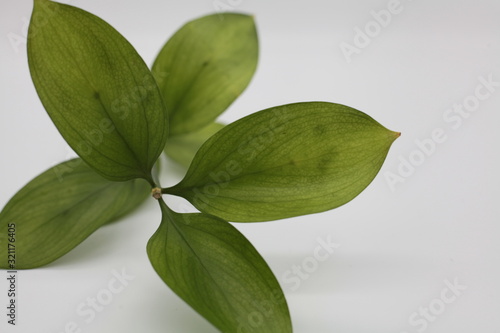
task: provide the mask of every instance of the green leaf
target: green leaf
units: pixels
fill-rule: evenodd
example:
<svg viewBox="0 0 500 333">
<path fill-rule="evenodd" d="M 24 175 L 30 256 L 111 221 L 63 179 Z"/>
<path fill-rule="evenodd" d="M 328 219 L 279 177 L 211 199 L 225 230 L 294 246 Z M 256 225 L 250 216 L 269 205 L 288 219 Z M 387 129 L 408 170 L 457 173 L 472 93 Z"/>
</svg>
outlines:
<svg viewBox="0 0 500 333">
<path fill-rule="evenodd" d="M 373 179 L 378 172 L 392 143 L 400 134 L 388 130 L 364 113 L 343 105 L 321 102 L 311 102 L 285 105 L 258 112 L 230 124 L 209 139 L 198 151 L 185 177 L 180 183 L 164 192 L 184 197 L 202 212 L 218 216 L 226 220 L 238 222 L 266 221 L 320 212 L 343 205 L 358 195 Z"/>
<path fill-rule="evenodd" d="M 111 180 L 122 181 L 138 178 L 144 178 L 151 182 L 151 169 L 164 148 L 167 137 L 168 118 L 161 94 L 149 69 L 135 50 L 116 30 L 99 18 L 78 8 L 45 0 L 35 0 L 28 36 L 28 58 L 32 78 L 39 96 L 50 117 L 64 138 L 78 155 L 101 175 Z"/>
<path fill-rule="evenodd" d="M 160 200 L 163 217 L 160 227 L 148 242 L 147 250 L 152 265 L 163 280 L 173 291 L 222 332 L 260 332 L 264 333 L 271 332 L 287 333 L 292 331 L 288 307 L 279 283 L 264 260 L 252 245 L 240 232 L 227 222 L 216 217 L 204 214 L 179 214 L 172 211 Z"/>
<path fill-rule="evenodd" d="M 217 132 L 222 129 L 225 125 L 218 123 L 213 123 L 202 129 L 196 132 L 171 137 L 167 142 L 165 149 L 165 153 L 178 163 L 187 168 L 189 167 L 193 158 L 198 150 L 205 141 Z"/>
<path fill-rule="evenodd" d="M 170 130 L 172 135 L 183 134 L 199 130 L 213 122 L 243 91 L 250 81 L 256 69 L 258 58 L 258 40 L 253 17 L 241 14 L 227 13 L 222 13 L 203 17 L 188 23 L 173 35 L 160 52 L 153 66 L 152 70 L 157 80 L 166 102 L 170 118 Z"/>
<path fill-rule="evenodd" d="M 34 179 L 25 186 L 9 201 L 0 214 L 0 242 L 6 250 L 9 237 L 8 230 L 9 224 L 15 224 L 16 233 L 14 242 L 16 258 L 15 269 L 21 269 L 33 268 L 45 265 L 57 259 L 70 251 L 101 226 L 127 214 L 140 205 L 150 193 L 150 187 L 148 183 L 140 179 L 124 182 L 112 182 L 105 179 L 95 172 L 80 159 L 73 159 L 51 168 Z M 7 253 L 5 250 L 0 261 L 0 268 L 8 268 Z"/>
</svg>

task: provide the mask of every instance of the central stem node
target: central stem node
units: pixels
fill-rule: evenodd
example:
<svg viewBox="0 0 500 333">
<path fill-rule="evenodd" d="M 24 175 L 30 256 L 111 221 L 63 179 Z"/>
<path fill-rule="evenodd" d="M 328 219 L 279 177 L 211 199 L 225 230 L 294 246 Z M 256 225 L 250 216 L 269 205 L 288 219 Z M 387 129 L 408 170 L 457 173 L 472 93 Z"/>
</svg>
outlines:
<svg viewBox="0 0 500 333">
<path fill-rule="evenodd" d="M 162 197 L 161 188 L 157 187 L 156 187 L 152 189 L 152 197 L 156 199 L 157 200 L 161 198 Z"/>
</svg>

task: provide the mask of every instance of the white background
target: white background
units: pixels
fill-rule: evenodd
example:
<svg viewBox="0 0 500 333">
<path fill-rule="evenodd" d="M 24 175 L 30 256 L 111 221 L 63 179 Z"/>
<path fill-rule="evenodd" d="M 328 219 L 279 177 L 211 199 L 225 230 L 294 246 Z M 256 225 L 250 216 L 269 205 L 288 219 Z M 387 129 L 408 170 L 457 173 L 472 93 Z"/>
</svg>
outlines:
<svg viewBox="0 0 500 333">
<path fill-rule="evenodd" d="M 455 128 L 443 118 L 452 105 L 471 101 L 481 76 L 500 83 L 500 2 L 492 0 L 459 1 L 401 0 L 400 10 L 380 32 L 373 30 L 371 41 L 348 61 L 339 47 L 343 42 L 354 45 L 355 27 L 363 29 L 374 20 L 371 11 L 386 9 L 389 1 L 277 1 L 223 0 L 237 11 L 255 14 L 261 46 L 259 67 L 250 86 L 220 119 L 229 122 L 264 108 L 292 102 L 320 100 L 345 104 L 366 112 L 387 127 L 403 134 L 394 144 L 378 177 L 358 198 L 343 207 L 325 213 L 266 223 L 236 225 L 264 256 L 279 279 L 289 302 L 295 333 L 305 333 L 500 332 L 500 254 L 499 197 L 500 86 Z M 18 327 L 6 324 L 5 310 L 0 311 L 0 332 L 62 333 L 67 322 L 75 322 L 82 332 L 213 332 L 217 331 L 169 290 L 151 268 L 144 245 L 160 223 L 158 205 L 152 199 L 120 223 L 104 227 L 63 258 L 44 268 L 19 272 Z M 25 47 L 22 41 L 33 3 L 26 0 L 3 0 L 0 6 L 0 208 L 23 185 L 44 170 L 73 156 L 40 104 L 29 75 Z M 76 0 L 71 3 L 101 17 L 118 29 L 137 49 L 149 65 L 164 42 L 183 23 L 216 10 L 212 1 L 120 1 Z M 89 324 L 75 310 L 88 297 L 95 297 L 113 277 L 113 270 L 123 270 L 135 277 Z M 292 266 L 312 262 L 319 238 L 341 244 L 333 253 L 297 285 L 290 282 Z M 439 127 L 447 138 L 425 156 L 414 140 L 428 140 Z M 446 286 L 446 280 L 468 287 L 442 309 L 441 292 Z M 389 173 L 397 175 L 402 159 L 419 163 L 391 187 L 386 178 Z M 4 277 L 0 276 L 0 308 L 5 309 L 7 284 Z M 419 310 L 432 306 L 429 319 L 418 316 Z M 169 165 L 175 181 L 180 175 L 176 166 Z M 408 322 L 412 315 L 420 324 Z M 174 209 L 183 205 L 175 200 Z"/>
</svg>

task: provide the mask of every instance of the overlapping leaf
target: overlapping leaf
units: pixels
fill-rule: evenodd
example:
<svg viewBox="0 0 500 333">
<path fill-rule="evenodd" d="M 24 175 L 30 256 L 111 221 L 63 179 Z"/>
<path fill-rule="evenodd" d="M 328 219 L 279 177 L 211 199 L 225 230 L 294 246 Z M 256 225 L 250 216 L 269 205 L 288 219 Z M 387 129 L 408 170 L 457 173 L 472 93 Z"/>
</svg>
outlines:
<svg viewBox="0 0 500 333">
<path fill-rule="evenodd" d="M 174 160 L 186 168 L 188 168 L 192 161 L 196 153 L 203 143 L 209 138 L 224 127 L 224 125 L 219 123 L 212 123 L 201 130 L 183 135 L 173 136 L 168 139 L 165 149 L 166 154 Z"/>
<path fill-rule="evenodd" d="M 400 134 L 388 130 L 364 113 L 343 105 L 320 102 L 292 104 L 273 108 L 252 114 L 227 126 L 209 139 L 198 151 L 185 177 L 180 183 L 164 192 L 181 196 L 188 200 L 202 212 L 218 216 L 226 220 L 238 222 L 266 221 L 325 211 L 342 205 L 356 197 L 373 179 L 378 172 L 392 143 Z"/>
<path fill-rule="evenodd" d="M 28 37 L 28 57 L 33 81 L 44 106 L 63 137 L 82 158 L 63 163 L 35 178 L 12 198 L 0 213 L 0 243 L 5 244 L 10 237 L 8 226 L 15 225 L 16 269 L 31 268 L 50 263 L 71 250 L 101 226 L 129 212 L 140 204 L 148 194 L 149 185 L 157 185 L 150 171 L 162 150 L 189 169 L 182 182 L 162 192 L 181 196 L 192 202 L 202 214 L 179 214 L 171 211 L 161 199 L 162 223 L 148 243 L 147 252 L 154 269 L 172 290 L 222 332 L 292 333 L 289 311 L 282 291 L 270 268 L 249 241 L 228 222 L 266 221 L 319 212 L 338 207 L 353 199 L 370 183 L 378 172 L 392 143 L 400 134 L 388 130 L 364 113 L 342 105 L 320 102 L 291 104 L 261 111 L 225 127 L 213 121 L 245 90 L 256 68 L 258 55 L 257 36 L 253 18 L 247 15 L 228 13 L 206 16 L 188 23 L 169 40 L 156 59 L 151 73 L 133 47 L 113 28 L 97 17 L 77 8 L 45 0 L 36 0 Z M 0 261 L 0 268 L 12 268 L 6 258 Z"/>
<path fill-rule="evenodd" d="M 78 8 L 45 0 L 36 0 L 29 28 L 28 39 L 28 57 L 32 78 L 40 98 L 46 110 L 62 135 L 72 148 L 93 168 L 99 173 L 110 180 L 122 181 L 137 178 L 144 178 L 151 182 L 151 169 L 164 148 L 167 136 L 168 119 L 160 91 L 150 71 L 135 50 L 115 29 L 99 18 Z"/>
<path fill-rule="evenodd" d="M 157 80 L 166 102 L 169 111 L 171 136 L 175 136 L 200 130 L 210 124 L 239 96 L 249 83 L 256 69 L 258 57 L 258 44 L 257 35 L 253 18 L 247 15 L 231 13 L 223 13 L 206 16 L 189 22 L 173 35 L 160 52 L 153 66 L 152 70 Z"/>
<path fill-rule="evenodd" d="M 73 159 L 51 168 L 31 181 L 16 194 L 6 205 L 0 213 L 0 244 L 7 244 L 9 224 L 15 224 L 16 233 L 15 238 L 15 269 L 34 268 L 48 264 L 70 251 L 101 226 L 128 213 L 142 203 L 150 192 L 150 185 L 145 181 L 140 179 L 123 182 L 113 182 L 105 179 L 94 171 L 80 159 Z M 7 250 L 0 261 L 0 268 L 9 268 L 7 258 Z"/>
</svg>

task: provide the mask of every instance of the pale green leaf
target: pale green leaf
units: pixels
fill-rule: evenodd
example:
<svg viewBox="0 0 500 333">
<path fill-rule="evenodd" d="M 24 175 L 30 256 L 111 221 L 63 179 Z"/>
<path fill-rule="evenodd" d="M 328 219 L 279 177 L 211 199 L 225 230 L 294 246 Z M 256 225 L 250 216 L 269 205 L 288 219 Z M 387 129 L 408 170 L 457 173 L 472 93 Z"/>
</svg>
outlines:
<svg viewBox="0 0 500 333">
<path fill-rule="evenodd" d="M 151 169 L 164 147 L 168 134 L 168 116 L 158 87 L 149 69 L 135 50 L 115 29 L 99 18 L 78 8 L 45 0 L 35 0 L 28 36 L 28 57 L 32 78 L 39 96 L 46 110 L 61 134 L 78 155 L 101 175 L 111 180 L 121 181 L 137 178 L 144 178 L 151 182 Z"/>
<path fill-rule="evenodd" d="M 160 200 L 163 217 L 161 225 L 148 243 L 147 250 L 152 265 L 163 280 L 173 291 L 222 332 L 268 333 L 272 332 L 287 333 L 292 332 L 290 317 L 286 301 L 281 288 L 272 272 L 261 256 L 246 238 L 228 222 L 207 214 L 179 214 L 172 211 Z"/>
<path fill-rule="evenodd" d="M 0 243 L 4 249 L 0 262 L 0 268 L 10 268 L 7 258 L 8 224 L 15 224 L 15 242 L 11 243 L 15 246 L 15 269 L 22 269 L 33 268 L 45 265 L 57 259 L 70 251 L 101 226 L 126 214 L 139 206 L 150 193 L 150 185 L 145 181 L 140 179 L 123 182 L 114 182 L 104 179 L 78 158 L 60 164 L 46 171 L 31 181 L 18 192 L 6 205 L 0 213 Z"/>
<path fill-rule="evenodd" d="M 253 18 L 247 15 L 231 13 L 222 13 L 207 16 L 191 21 L 185 25 L 173 35 L 160 52 L 152 68 L 168 107 L 170 120 L 170 130 L 172 135 L 183 134 L 199 130 L 213 122 L 243 91 L 250 81 L 256 69 L 258 58 L 258 39 Z"/>
<path fill-rule="evenodd" d="M 285 105 L 258 112 L 230 124 L 210 138 L 198 151 L 185 177 L 180 183 L 164 192 L 184 197 L 202 212 L 218 216 L 226 220 L 238 222 L 266 221 L 325 211 L 347 203 L 368 186 L 380 169 L 391 144 L 400 134 L 388 130 L 364 113 L 343 105 L 321 102 L 312 102 Z"/>
<path fill-rule="evenodd" d="M 193 158 L 198 150 L 205 141 L 225 126 L 225 125 L 218 123 L 213 123 L 196 132 L 191 132 L 187 134 L 170 137 L 165 148 L 165 153 L 172 158 L 172 159 L 186 168 L 188 168 Z"/>
</svg>

